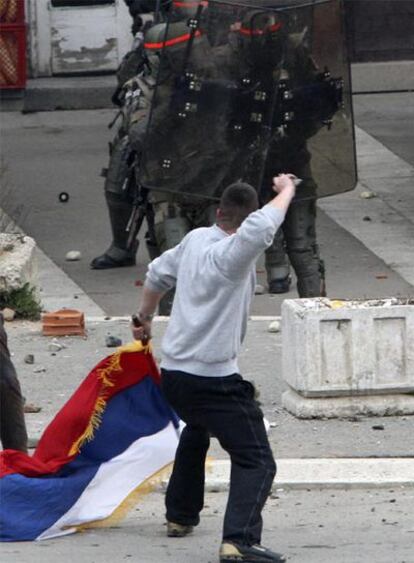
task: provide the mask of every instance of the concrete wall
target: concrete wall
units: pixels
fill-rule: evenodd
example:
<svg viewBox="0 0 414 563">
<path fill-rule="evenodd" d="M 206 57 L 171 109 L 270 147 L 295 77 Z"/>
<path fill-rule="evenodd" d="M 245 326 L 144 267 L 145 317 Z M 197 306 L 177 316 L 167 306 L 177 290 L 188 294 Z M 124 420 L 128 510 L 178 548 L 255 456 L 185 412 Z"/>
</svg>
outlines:
<svg viewBox="0 0 414 563">
<path fill-rule="evenodd" d="M 352 62 L 368 62 L 414 60 L 414 2 L 410 0 L 344 0 L 349 44 L 351 58 Z"/>
<path fill-rule="evenodd" d="M 400 91 L 414 90 L 414 0 L 344 0 L 349 53 L 352 64 L 352 88 L 354 93 Z"/>
</svg>

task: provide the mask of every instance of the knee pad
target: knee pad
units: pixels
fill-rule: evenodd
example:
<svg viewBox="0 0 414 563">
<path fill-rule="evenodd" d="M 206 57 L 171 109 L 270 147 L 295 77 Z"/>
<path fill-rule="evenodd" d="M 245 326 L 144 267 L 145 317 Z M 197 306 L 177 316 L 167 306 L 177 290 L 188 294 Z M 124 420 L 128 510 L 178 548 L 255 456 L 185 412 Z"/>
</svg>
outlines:
<svg viewBox="0 0 414 563">
<path fill-rule="evenodd" d="M 132 153 L 128 137 L 124 137 L 113 144 L 108 168 L 105 174 L 105 181 L 104 190 L 106 194 L 111 193 L 119 196 L 127 192 L 127 184 L 130 171 L 130 161 Z"/>
<path fill-rule="evenodd" d="M 166 217 L 161 222 L 156 225 L 156 234 L 159 244 L 161 252 L 172 248 L 181 242 L 184 237 L 190 230 L 190 223 L 183 217 Z"/>
</svg>

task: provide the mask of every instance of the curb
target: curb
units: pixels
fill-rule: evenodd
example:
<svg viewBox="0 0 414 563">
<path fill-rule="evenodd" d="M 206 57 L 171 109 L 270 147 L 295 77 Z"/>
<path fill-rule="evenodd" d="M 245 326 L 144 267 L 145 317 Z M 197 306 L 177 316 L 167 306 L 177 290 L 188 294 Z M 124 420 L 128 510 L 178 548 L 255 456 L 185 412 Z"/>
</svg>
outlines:
<svg viewBox="0 0 414 563">
<path fill-rule="evenodd" d="M 92 316 L 86 315 L 85 320 L 86 322 L 95 323 L 106 323 L 115 322 L 128 323 L 132 320 L 130 316 L 116 316 L 104 315 Z M 277 320 L 280 321 L 282 316 L 274 315 L 265 316 L 259 315 L 253 315 L 249 316 L 248 320 L 256 322 L 260 321 L 269 322 Z M 159 322 L 163 323 L 168 322 L 170 317 L 166 316 L 161 316 L 155 315 L 152 322 Z"/>
<path fill-rule="evenodd" d="M 341 489 L 355 489 L 390 488 L 395 487 L 410 488 L 414 487 L 414 457 L 407 458 L 339 458 L 309 459 L 283 459 L 277 460 L 277 475 L 273 484 L 272 491 L 290 490 Z M 207 469 L 205 489 L 209 492 L 227 492 L 229 488 L 230 466 L 230 460 L 209 460 L 207 464 Z M 165 490 L 168 481 L 164 480 L 160 489 Z"/>
</svg>

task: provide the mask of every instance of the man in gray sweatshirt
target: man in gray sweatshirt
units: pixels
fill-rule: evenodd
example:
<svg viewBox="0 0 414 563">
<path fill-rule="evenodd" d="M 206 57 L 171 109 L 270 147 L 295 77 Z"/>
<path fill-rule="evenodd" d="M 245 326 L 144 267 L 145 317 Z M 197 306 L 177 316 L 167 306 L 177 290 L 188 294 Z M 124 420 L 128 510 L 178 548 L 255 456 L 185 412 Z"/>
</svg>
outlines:
<svg viewBox="0 0 414 563">
<path fill-rule="evenodd" d="M 294 176 L 283 174 L 275 178 L 273 188 L 277 195 L 259 211 L 257 192 L 247 184 L 233 184 L 224 190 L 217 213 L 217 225 L 192 230 L 177 246 L 165 252 L 149 265 L 138 315 L 142 327 L 132 329 L 135 339 L 151 336 L 151 320 L 161 297 L 174 286 L 176 290 L 171 316 L 162 344 L 162 387 L 167 399 L 186 425 L 182 432 L 166 497 L 168 536 L 185 536 L 198 522 L 204 499 L 204 467 L 211 434 L 215 436 L 230 456 L 232 465 L 229 497 L 224 519 L 223 540 L 220 550 L 220 562 L 285 562 L 283 556 L 261 546 L 262 519 L 261 514 L 276 472 L 276 467 L 263 422 L 263 415 L 254 397 L 254 387 L 239 374 L 237 358 L 245 334 L 250 305 L 256 283 L 255 266 L 258 257 L 272 242 L 276 232 L 282 223 L 295 191 Z"/>
</svg>

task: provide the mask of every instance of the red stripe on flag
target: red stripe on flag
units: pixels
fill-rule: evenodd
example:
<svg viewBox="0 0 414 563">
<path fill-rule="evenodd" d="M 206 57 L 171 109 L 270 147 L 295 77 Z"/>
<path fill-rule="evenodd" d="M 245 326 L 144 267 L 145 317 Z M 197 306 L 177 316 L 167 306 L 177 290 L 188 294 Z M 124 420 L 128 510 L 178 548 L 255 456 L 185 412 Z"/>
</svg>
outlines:
<svg viewBox="0 0 414 563">
<path fill-rule="evenodd" d="M 71 451 L 90 424 L 98 400 L 101 399 L 106 402 L 121 391 L 138 383 L 147 376 L 151 376 L 156 383 L 160 384 L 160 375 L 152 354 L 144 352 L 120 353 L 118 368 L 112 369 L 114 359 L 118 359 L 115 354 L 104 359 L 93 369 L 45 430 L 32 457 L 14 450 L 4 450 L 0 456 L 0 476 L 15 473 L 31 476 L 54 473 L 77 456 L 77 451 L 73 453 Z M 105 378 L 101 377 L 105 371 Z"/>
</svg>

